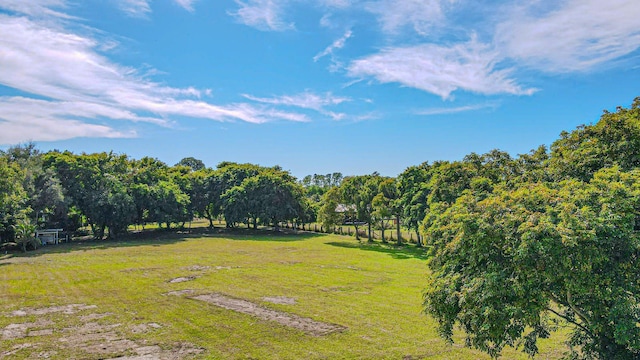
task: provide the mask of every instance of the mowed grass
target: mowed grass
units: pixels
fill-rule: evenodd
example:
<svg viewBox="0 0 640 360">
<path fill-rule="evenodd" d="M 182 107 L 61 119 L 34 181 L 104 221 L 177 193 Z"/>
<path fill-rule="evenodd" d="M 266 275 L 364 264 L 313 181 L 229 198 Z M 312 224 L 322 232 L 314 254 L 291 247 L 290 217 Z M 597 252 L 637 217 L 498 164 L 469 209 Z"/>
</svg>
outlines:
<svg viewBox="0 0 640 360">
<path fill-rule="evenodd" d="M 25 255 L 5 256 L 0 261 L 0 330 L 13 323 L 38 320 L 36 315 L 17 318 L 8 315 L 14 310 L 80 303 L 98 307 L 75 314 L 51 313 L 53 333 L 43 336 L 0 340 L 0 352 L 28 343 L 28 347 L 11 355 L 11 359 L 32 358 L 46 350 L 54 358 L 104 358 L 104 355 L 87 353 L 81 347 L 58 347 L 61 336 L 69 337 L 80 323 L 79 315 L 92 313 L 109 315 L 96 321 L 102 325 L 120 324 L 117 328 L 124 338 L 146 345 L 159 345 L 164 348 L 187 343 L 205 350 L 193 358 L 204 359 L 487 359 L 485 354 L 463 347 L 463 338 L 459 335 L 454 345 L 448 345 L 437 334 L 435 321 L 422 313 L 422 293 L 427 272 L 426 256 L 420 249 L 378 244 L 360 244 L 351 237 L 313 234 L 275 234 L 268 231 L 185 234 L 160 233 L 144 239 L 113 242 L 78 242 L 48 247 Z M 312 336 L 298 330 L 181 296 L 167 296 L 167 292 L 190 288 L 197 294 L 217 293 L 254 302 L 268 308 L 347 327 L 346 331 L 323 336 Z M 542 342 L 540 359 L 557 359 L 566 350 L 560 336 Z M 262 298 L 278 296 L 296 299 L 294 305 L 266 303 Z M 136 324 L 160 323 L 161 328 L 141 333 L 134 331 Z M 504 359 L 526 359 L 520 351 L 505 350 Z M 196 278 L 188 282 L 170 283 L 171 279 L 191 276 Z M 132 355 L 125 352 L 114 355 Z"/>
</svg>

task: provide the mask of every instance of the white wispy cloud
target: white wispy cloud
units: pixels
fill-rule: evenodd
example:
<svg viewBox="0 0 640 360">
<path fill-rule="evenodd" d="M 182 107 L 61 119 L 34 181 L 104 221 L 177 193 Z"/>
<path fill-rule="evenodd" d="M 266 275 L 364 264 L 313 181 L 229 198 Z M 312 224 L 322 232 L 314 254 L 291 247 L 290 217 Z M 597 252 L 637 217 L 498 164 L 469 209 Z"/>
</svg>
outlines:
<svg viewBox="0 0 640 360">
<path fill-rule="evenodd" d="M 95 116 L 105 116 L 136 121 L 140 120 L 147 121 L 132 113 L 97 104 L 77 102 L 60 102 L 25 98 L 21 97 L 0 97 L 0 144 L 14 144 L 34 140 L 45 141 L 71 139 L 77 137 L 94 137 L 113 138 L 136 137 L 135 131 L 121 131 L 105 125 L 87 123 L 73 118 L 91 118 Z"/>
<path fill-rule="evenodd" d="M 176 3 L 185 9 L 189 11 L 194 11 L 194 5 L 197 0 L 174 0 Z"/>
<path fill-rule="evenodd" d="M 164 126 L 170 125 L 172 116 L 201 118 L 222 121 L 233 120 L 260 123 L 277 120 L 296 121 L 309 121 L 305 115 L 245 103 L 217 105 L 200 100 L 201 96 L 211 92 L 190 87 L 176 88 L 156 83 L 143 76 L 135 69 L 117 64 L 98 52 L 105 45 L 97 39 L 66 29 L 63 24 L 50 19 L 42 22 L 25 16 L 0 15 L 0 70 L 0 84 L 39 97 L 4 98 L 0 101 L 1 125 L 4 140 L 22 141 L 25 135 L 20 131 L 30 128 L 29 140 L 65 139 L 75 136 L 131 137 L 136 132 L 118 130 L 108 125 L 97 125 L 90 122 L 121 120 L 132 122 L 142 121 Z M 64 130 L 50 130 L 57 121 Z M 18 111 L 18 106 L 24 106 L 24 110 Z"/>
<path fill-rule="evenodd" d="M 319 0 L 318 3 L 326 7 L 333 8 L 346 8 L 358 2 L 357 0 Z"/>
<path fill-rule="evenodd" d="M 151 0 L 116 0 L 116 3 L 119 9 L 129 16 L 134 17 L 145 17 L 151 12 L 151 8 L 150 4 Z"/>
<path fill-rule="evenodd" d="M 405 26 L 411 26 L 418 33 L 422 35 L 426 35 L 434 24 L 441 22 L 444 18 L 444 14 L 443 3 L 450 3 L 452 0 L 380 0 L 371 2 L 366 4 L 365 9 L 376 15 L 381 25 L 381 31 L 388 33 L 395 34 L 402 30 Z"/>
<path fill-rule="evenodd" d="M 330 45 L 321 52 L 314 56 L 313 60 L 316 62 L 321 58 L 328 55 L 333 55 L 333 53 L 336 49 L 340 49 L 344 47 L 347 40 L 352 37 L 352 32 L 351 30 L 347 30 L 343 36 L 336 40 Z"/>
<path fill-rule="evenodd" d="M 626 55 L 640 48 L 640 3 L 636 0 L 567 0 L 555 5 L 552 9 L 542 13 L 529 7 L 513 10 L 508 20 L 498 25 L 495 38 L 496 44 L 506 56 L 514 59 L 519 63 L 544 71 L 553 72 L 583 71 Z"/>
<path fill-rule="evenodd" d="M 266 98 L 257 97 L 247 94 L 243 94 L 244 97 L 253 101 L 275 105 L 280 105 L 297 107 L 319 111 L 320 111 L 329 106 L 338 105 L 342 103 L 351 101 L 351 99 L 347 97 L 343 97 L 335 96 L 330 92 L 320 95 L 307 91 L 302 93 L 294 95 L 285 95 L 276 97 Z"/>
<path fill-rule="evenodd" d="M 414 111 L 413 113 L 417 115 L 423 115 L 427 116 L 434 115 L 451 114 L 470 111 L 474 111 L 489 108 L 495 108 L 499 105 L 495 103 L 486 103 L 484 104 L 479 104 L 469 105 L 454 107 L 443 107 L 424 109 Z"/>
<path fill-rule="evenodd" d="M 258 97 L 247 94 L 243 94 L 244 97 L 250 100 L 261 103 L 279 106 L 297 107 L 316 111 L 335 120 L 340 120 L 344 118 L 346 114 L 329 110 L 327 108 L 351 101 L 352 101 L 352 98 L 336 96 L 329 92 L 321 95 L 308 91 L 294 95 L 286 95 L 268 98 Z"/>
<path fill-rule="evenodd" d="M 51 16 L 63 18 L 69 18 L 71 17 L 59 11 L 55 10 L 56 8 L 60 9 L 64 9 L 67 5 L 65 0 L 32 0 L 28 1 L 22 0 L 2 0 L 0 3 L 0 8 L 14 12 L 32 16 Z"/>
<path fill-rule="evenodd" d="M 468 42 L 447 46 L 432 44 L 425 44 L 416 46 L 387 48 L 376 54 L 353 61 L 348 67 L 348 74 L 353 77 L 372 77 L 383 83 L 395 82 L 435 94 L 445 99 L 450 97 L 451 93 L 457 90 L 463 90 L 480 94 L 498 94 L 503 93 L 521 95 L 528 95 L 534 93 L 536 89 L 525 89 L 518 85 L 511 75 L 512 69 L 497 69 L 497 63 L 500 59 L 498 54 L 488 45 L 480 43 L 473 39 Z"/>
<path fill-rule="evenodd" d="M 114 0 L 117 7 L 127 15 L 131 17 L 146 18 L 153 11 L 151 6 L 152 0 Z M 175 3 L 183 8 L 188 11 L 193 12 L 194 10 L 194 4 L 199 0 L 174 0 Z M 55 1 L 53 0 L 44 0 L 47 1 Z M 17 1 L 15 0 L 9 0 L 12 1 Z M 36 0 L 39 1 L 44 1 L 42 0 Z"/>
<path fill-rule="evenodd" d="M 240 22 L 246 25 L 265 31 L 281 31 L 293 29 L 295 28 L 294 24 L 286 22 L 282 19 L 284 8 L 289 1 L 277 0 L 246 0 L 248 1 L 234 0 L 239 7 L 236 11 L 230 11 L 229 14 L 233 16 Z"/>
</svg>

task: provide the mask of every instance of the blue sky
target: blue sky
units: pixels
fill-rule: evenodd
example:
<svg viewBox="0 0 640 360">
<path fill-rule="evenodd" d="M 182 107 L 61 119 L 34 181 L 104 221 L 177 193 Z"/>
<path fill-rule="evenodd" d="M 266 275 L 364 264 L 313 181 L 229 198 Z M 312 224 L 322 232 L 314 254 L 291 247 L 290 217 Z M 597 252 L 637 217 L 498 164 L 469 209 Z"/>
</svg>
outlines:
<svg viewBox="0 0 640 360">
<path fill-rule="evenodd" d="M 251 162 L 263 165 L 279 165 L 298 176 L 339 171 L 346 175 L 378 172 L 391 177 L 423 161 L 456 160 L 471 152 L 481 153 L 497 148 L 515 155 L 554 141 L 561 131 L 597 121 L 603 109 L 614 110 L 616 106 L 628 106 L 640 92 L 640 3 L 636 0 L 564 0 L 506 1 L 431 0 L 99 0 L 0 0 L 0 147 L 33 140 L 41 150 L 57 149 L 84 152 L 112 151 L 136 157 L 153 156 L 171 165 L 190 155 L 213 167 L 221 161 Z"/>
</svg>

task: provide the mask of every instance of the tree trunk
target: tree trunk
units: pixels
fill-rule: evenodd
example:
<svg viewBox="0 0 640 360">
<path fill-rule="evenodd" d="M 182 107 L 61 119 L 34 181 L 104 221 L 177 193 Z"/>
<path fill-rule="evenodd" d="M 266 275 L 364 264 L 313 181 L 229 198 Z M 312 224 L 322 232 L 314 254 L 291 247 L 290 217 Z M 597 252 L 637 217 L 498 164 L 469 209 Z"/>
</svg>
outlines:
<svg viewBox="0 0 640 360">
<path fill-rule="evenodd" d="M 105 225 L 96 224 L 95 227 L 94 234 L 94 238 L 97 240 L 102 240 L 104 236 Z"/>
<path fill-rule="evenodd" d="M 401 231 L 400 226 L 400 218 L 397 214 L 396 218 L 396 222 L 397 240 L 397 244 L 399 247 L 402 243 Z"/>
<path fill-rule="evenodd" d="M 423 246 L 421 238 L 421 234 L 420 236 L 419 232 L 416 232 L 417 236 L 417 247 L 421 247 Z"/>
<path fill-rule="evenodd" d="M 358 225 L 355 225 L 354 223 L 355 231 L 356 240 L 360 241 L 360 239 L 358 229 Z"/>
<path fill-rule="evenodd" d="M 371 224 L 370 222 L 366 223 L 368 224 L 368 242 L 373 242 L 372 233 Z"/>
<path fill-rule="evenodd" d="M 387 242 L 385 236 L 385 224 L 384 220 L 381 220 L 381 238 L 383 243 L 385 243 Z"/>
<path fill-rule="evenodd" d="M 253 221 L 253 226 L 254 230 L 257 230 L 257 218 L 254 218 Z"/>
<path fill-rule="evenodd" d="M 90 222 L 89 223 L 91 230 L 92 233 L 94 237 L 95 238 L 97 234 L 96 233 L 96 227 L 94 223 Z"/>
</svg>

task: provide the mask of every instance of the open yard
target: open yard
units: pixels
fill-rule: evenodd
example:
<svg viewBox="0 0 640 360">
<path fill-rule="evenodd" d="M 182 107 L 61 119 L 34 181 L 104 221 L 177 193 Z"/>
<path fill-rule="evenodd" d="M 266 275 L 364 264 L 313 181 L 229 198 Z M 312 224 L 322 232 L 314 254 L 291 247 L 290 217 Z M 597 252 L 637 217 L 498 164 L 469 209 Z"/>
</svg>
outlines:
<svg viewBox="0 0 640 360">
<path fill-rule="evenodd" d="M 459 337 L 454 345 L 448 345 L 437 336 L 434 320 L 421 313 L 422 291 L 425 285 L 426 257 L 418 248 L 360 244 L 351 237 L 314 234 L 274 234 L 267 231 L 208 232 L 200 228 L 197 234 L 153 233 L 124 241 L 78 242 L 46 247 L 32 253 L 0 256 L 0 359 L 46 358 L 65 359 L 104 359 L 121 357 L 135 359 L 485 359 L 486 355 L 463 347 L 463 339 Z M 556 336 L 542 344 L 540 359 L 558 359 L 565 348 L 560 337 Z M 522 353 L 508 349 L 502 356 L 509 359 L 526 358 Z"/>
</svg>

